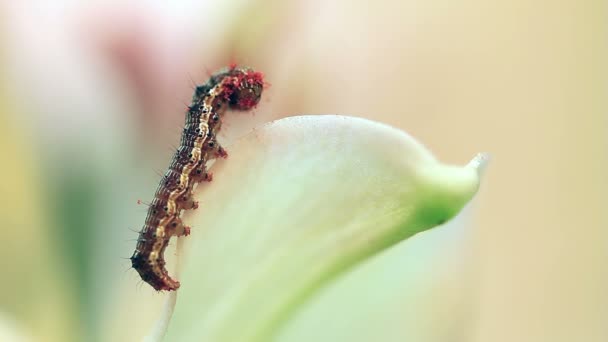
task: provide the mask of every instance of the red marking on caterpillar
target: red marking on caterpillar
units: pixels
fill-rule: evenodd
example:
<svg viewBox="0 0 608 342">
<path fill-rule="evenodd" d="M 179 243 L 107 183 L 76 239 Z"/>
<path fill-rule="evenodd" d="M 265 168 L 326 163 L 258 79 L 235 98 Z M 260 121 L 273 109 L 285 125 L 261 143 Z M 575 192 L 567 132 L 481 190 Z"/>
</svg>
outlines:
<svg viewBox="0 0 608 342">
<path fill-rule="evenodd" d="M 150 204 L 144 226 L 140 232 L 135 251 L 131 258 L 133 268 L 138 272 L 142 279 L 158 291 L 165 290 L 171 291 L 179 288 L 180 283 L 169 276 L 165 267 L 164 252 L 172 236 L 186 236 L 190 234 L 190 227 L 184 226 L 181 219 L 181 211 L 195 209 L 199 206 L 192 196 L 193 187 L 201 181 L 212 181 L 212 174 L 207 172 L 207 162 L 219 157 L 226 158 L 228 152 L 216 141 L 216 136 L 221 127 L 221 118 L 228 107 L 237 110 L 250 110 L 259 103 L 264 86 L 263 75 L 252 70 L 231 65 L 230 67 L 211 76 L 207 83 L 196 87 L 192 102 L 187 111 L 184 130 L 181 139 L 181 143 L 158 187 L 153 200 Z"/>
</svg>

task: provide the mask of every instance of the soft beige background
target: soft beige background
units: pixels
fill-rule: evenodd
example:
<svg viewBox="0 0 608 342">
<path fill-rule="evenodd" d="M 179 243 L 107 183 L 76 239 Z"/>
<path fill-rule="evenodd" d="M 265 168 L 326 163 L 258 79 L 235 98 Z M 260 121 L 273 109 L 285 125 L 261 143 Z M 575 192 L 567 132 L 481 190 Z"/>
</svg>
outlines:
<svg viewBox="0 0 608 342">
<path fill-rule="evenodd" d="M 600 2 L 558 1 L 402 1 L 369 3 L 362 1 L 328 5 L 320 1 L 310 6 L 285 44 L 297 42 L 288 52 L 289 63 L 277 58 L 285 67 L 284 81 L 275 83 L 275 89 L 289 89 L 298 112 L 350 113 L 391 123 L 411 133 L 430 147 L 443 160 L 462 163 L 477 150 L 488 150 L 494 157 L 479 197 L 477 228 L 482 268 L 479 315 L 474 334 L 477 341 L 605 341 L 608 337 L 608 265 L 608 243 L 607 220 L 602 211 L 607 185 L 608 131 L 606 61 L 607 56 L 606 5 Z M 310 88 L 313 79 L 319 83 Z"/>
<path fill-rule="evenodd" d="M 37 164 L 65 163 L 59 151 L 87 154 L 75 147 L 83 138 L 95 142 L 100 184 L 121 189 L 100 195 L 101 212 L 112 221 L 94 220 L 90 227 L 97 242 L 90 254 L 95 293 L 102 293 L 91 320 L 132 327 L 133 337 L 146 330 L 149 317 L 125 321 L 129 313 L 112 314 L 111 307 L 137 279 L 122 274 L 118 285 L 104 283 L 125 267 L 106 261 L 118 254 L 127 257 L 132 247 L 125 227 L 136 229 L 143 213 L 132 203 L 147 196 L 156 181 L 151 168 L 162 169 L 170 152 L 157 153 L 177 139 L 181 117 L 182 104 L 190 99 L 189 77 L 202 81 L 205 67 L 213 69 L 233 59 L 265 71 L 271 87 L 253 119 L 233 123 L 227 137 L 239 135 L 255 123 L 302 113 L 336 113 L 366 117 L 402 128 L 430 147 L 441 160 L 462 164 L 480 150 L 494 155 L 478 198 L 475 224 L 476 242 L 481 261 L 476 321 L 471 330 L 473 341 L 608 341 L 608 220 L 602 209 L 608 189 L 608 82 L 606 64 L 608 57 L 608 7 L 604 1 L 441 1 L 276 1 L 182 3 L 178 5 L 97 3 L 85 6 L 58 1 L 56 6 L 33 1 L 2 3 L 4 54 L 2 128 L 2 147 L 33 158 L 9 157 L 6 162 L 33 171 L 19 172 L 19 167 L 3 169 L 0 183 L 7 199 L 20 191 L 15 178 L 31 185 L 48 176 Z M 35 259 L 26 246 L 42 244 L 40 255 L 57 249 L 51 225 L 34 223 L 46 216 L 37 214 L 23 225 L 32 231 L 2 228 L 3 241 L 17 241 L 25 247 L 0 251 L 3 268 L 17 275 Z M 29 329 L 51 332 L 59 325 L 43 319 L 36 305 L 25 308 L 13 299 L 28 295 L 20 284 L 41 282 L 33 276 L 2 283 L 1 308 Z M 11 201 L 2 216 L 24 217 L 19 210 L 33 205 L 31 201 Z M 137 300 L 158 306 L 160 301 L 142 289 Z M 44 186 L 41 194 L 30 196 L 45 210 Z M 48 261 L 60 272 L 69 272 L 61 261 Z M 67 297 L 73 287 L 54 281 Z M 72 321 L 73 310 L 65 307 L 65 321 Z"/>
<path fill-rule="evenodd" d="M 608 339 L 608 243 L 607 220 L 602 209 L 607 188 L 608 131 L 606 62 L 606 5 L 598 3 L 573 1 L 441 1 L 374 3 L 342 1 L 341 5 L 323 5 L 309 10 L 323 13 L 303 23 L 291 40 L 299 43 L 289 53 L 292 67 L 285 83 L 276 84 L 276 89 L 297 88 L 307 99 L 298 105 L 298 112 L 339 112 L 371 117 L 403 128 L 428 145 L 443 160 L 462 163 L 477 150 L 488 150 L 494 157 L 479 196 L 477 228 L 482 269 L 478 321 L 473 333 L 476 341 L 604 341 Z M 320 81 L 316 87 L 305 89 L 311 78 Z"/>
</svg>

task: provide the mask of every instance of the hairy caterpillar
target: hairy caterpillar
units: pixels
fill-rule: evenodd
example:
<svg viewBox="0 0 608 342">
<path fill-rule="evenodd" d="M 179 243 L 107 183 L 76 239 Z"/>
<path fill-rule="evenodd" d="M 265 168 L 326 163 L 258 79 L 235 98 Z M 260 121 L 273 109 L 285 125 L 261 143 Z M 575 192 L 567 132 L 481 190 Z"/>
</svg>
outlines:
<svg viewBox="0 0 608 342">
<path fill-rule="evenodd" d="M 131 257 L 132 266 L 138 272 L 142 279 L 158 291 L 179 289 L 179 281 L 172 279 L 165 268 L 164 252 L 172 236 L 188 236 L 191 228 L 183 225 L 180 215 L 183 210 L 196 209 L 198 204 L 192 197 L 193 186 L 203 181 L 212 181 L 206 167 L 208 162 L 218 157 L 227 158 L 227 151 L 216 141 L 216 136 L 221 127 L 223 115 L 227 108 L 238 110 L 248 110 L 256 106 L 260 100 L 264 86 L 263 75 L 250 69 L 232 66 L 211 76 L 205 84 L 197 86 L 186 115 L 185 125 L 179 146 L 166 173 L 160 183 L 148 210 L 144 225 L 139 235 L 135 251 Z"/>
</svg>

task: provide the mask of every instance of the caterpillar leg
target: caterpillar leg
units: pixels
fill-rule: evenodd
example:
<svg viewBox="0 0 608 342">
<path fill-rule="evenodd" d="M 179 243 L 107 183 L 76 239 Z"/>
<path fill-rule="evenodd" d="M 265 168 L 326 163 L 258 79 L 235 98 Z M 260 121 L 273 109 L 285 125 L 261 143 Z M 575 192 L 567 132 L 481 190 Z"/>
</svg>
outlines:
<svg viewBox="0 0 608 342">
<path fill-rule="evenodd" d="M 211 182 L 213 178 L 213 173 L 205 173 L 204 181 L 209 182 Z"/>
<path fill-rule="evenodd" d="M 176 234 L 178 237 L 181 236 L 189 236 L 191 232 L 191 227 L 187 226 L 183 226 L 183 230 L 180 235 L 180 232 L 176 232 Z"/>
<path fill-rule="evenodd" d="M 193 171 L 190 175 L 193 184 L 195 183 L 199 183 L 205 181 L 210 182 L 212 179 L 212 173 L 207 172 L 206 167 L 204 164 L 200 163 Z"/>
<path fill-rule="evenodd" d="M 220 157 L 225 159 L 226 158 L 228 157 L 228 153 L 227 152 L 222 146 L 218 146 L 217 150 L 215 154 L 216 157 Z"/>
<path fill-rule="evenodd" d="M 191 191 L 188 191 L 178 199 L 178 208 L 181 209 L 186 210 L 197 209 L 199 205 L 198 201 L 195 201 L 192 195 Z"/>
</svg>

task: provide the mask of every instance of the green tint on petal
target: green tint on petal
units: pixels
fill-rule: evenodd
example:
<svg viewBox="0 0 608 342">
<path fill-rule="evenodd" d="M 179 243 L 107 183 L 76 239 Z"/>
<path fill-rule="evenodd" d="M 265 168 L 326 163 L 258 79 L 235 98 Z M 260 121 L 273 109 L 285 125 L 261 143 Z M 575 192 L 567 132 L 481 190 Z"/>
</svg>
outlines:
<svg viewBox="0 0 608 342">
<path fill-rule="evenodd" d="M 472 232 L 466 225 L 467 220 L 460 214 L 446 224 L 401 242 L 366 260 L 338 278 L 307 301 L 281 330 L 276 341 L 281 342 L 332 342 L 336 341 L 363 342 L 375 341 L 392 342 L 414 341 L 419 342 L 441 342 L 472 341 L 468 335 L 475 316 L 474 246 Z"/>
<path fill-rule="evenodd" d="M 256 130 L 230 147 L 228 160 L 219 160 L 213 168 L 214 182 L 199 186 L 200 208 L 186 216 L 186 223 L 192 226 L 192 235 L 185 239 L 185 249 L 175 312 L 170 324 L 167 341 L 266 341 L 276 336 L 277 332 L 311 297 L 339 275 L 379 252 L 419 232 L 433 227 L 452 218 L 472 198 L 478 187 L 478 170 L 474 167 L 458 167 L 442 165 L 420 144 L 403 132 L 385 125 L 358 118 L 335 116 L 300 116 L 276 121 Z"/>
</svg>

